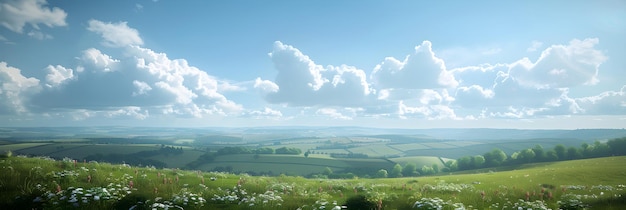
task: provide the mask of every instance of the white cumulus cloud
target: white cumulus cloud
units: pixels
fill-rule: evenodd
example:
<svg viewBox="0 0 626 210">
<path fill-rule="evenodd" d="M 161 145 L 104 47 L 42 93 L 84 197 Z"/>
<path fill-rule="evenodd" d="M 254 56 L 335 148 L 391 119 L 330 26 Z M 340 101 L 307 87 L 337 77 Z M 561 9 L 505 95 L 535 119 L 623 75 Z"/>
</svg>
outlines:
<svg viewBox="0 0 626 210">
<path fill-rule="evenodd" d="M 451 108 L 449 106 L 437 104 L 435 105 L 423 105 L 413 106 L 407 105 L 403 100 L 398 103 L 398 117 L 402 119 L 415 118 L 425 118 L 430 120 L 451 119 L 457 120 L 461 118 L 455 114 L 455 111 Z"/>
<path fill-rule="evenodd" d="M 68 68 L 66 68 L 60 65 L 55 66 L 50 65 L 46 67 L 46 71 L 49 73 L 46 75 L 46 81 L 48 82 L 47 86 L 50 87 L 56 87 L 65 82 L 68 80 L 70 80 L 74 77 L 73 70 Z"/>
<path fill-rule="evenodd" d="M 143 112 L 141 107 L 131 106 L 127 106 L 129 107 L 123 107 L 116 110 L 106 112 L 105 115 L 108 117 L 118 117 L 122 116 L 131 117 L 136 119 L 143 120 L 149 117 L 149 113 L 147 110 L 143 110 Z"/>
<path fill-rule="evenodd" d="M 594 96 L 583 97 L 574 99 L 574 106 L 578 107 L 583 114 L 596 115 L 617 115 L 626 113 L 626 84 L 620 90 L 616 91 L 606 91 Z"/>
<path fill-rule="evenodd" d="M 99 50 L 94 48 L 90 48 L 88 49 L 83 51 L 83 55 L 81 57 L 82 61 L 83 61 L 92 66 L 96 68 L 105 72 L 114 71 L 115 67 L 120 61 L 112 58 L 112 57 L 103 53 Z"/>
<path fill-rule="evenodd" d="M 272 103 L 283 103 L 296 106 L 334 105 L 349 106 L 356 106 L 366 102 L 371 93 L 371 89 L 368 85 L 364 71 L 351 66 L 344 65 L 338 66 L 330 66 L 324 67 L 315 63 L 307 56 L 295 48 L 278 41 L 274 43 L 274 49 L 270 54 L 275 68 L 278 72 L 274 82 L 266 81 L 258 79 L 255 82 L 255 87 L 263 89 L 267 92 L 265 96 L 266 100 Z"/>
<path fill-rule="evenodd" d="M 235 112 L 241 112 L 242 106 L 227 99 L 219 90 L 219 81 L 205 72 L 193 66 L 190 66 L 186 60 L 182 59 L 177 59 L 173 60 L 169 59 L 165 53 L 158 53 L 146 48 L 135 46 L 129 48 L 136 59 L 136 66 L 138 70 L 147 73 L 154 82 L 152 89 L 159 89 L 168 93 L 175 97 L 175 102 L 178 107 L 183 107 L 183 111 L 197 117 L 209 113 L 218 113 L 225 114 Z"/>
<path fill-rule="evenodd" d="M 50 27 L 61 26 L 65 26 L 67 25 L 66 21 L 67 13 L 58 7 L 51 8 L 47 7 L 47 0 L 9 0 L 0 3 L 0 24 L 8 29 L 17 33 L 23 33 L 25 25 L 28 24 L 36 30 L 39 30 L 39 24 Z M 38 36 L 35 31 L 33 35 Z M 45 39 L 45 36 L 41 37 Z"/>
<path fill-rule="evenodd" d="M 147 94 L 152 88 L 150 85 L 145 82 L 140 81 L 136 80 L 134 80 L 133 83 L 137 90 L 134 93 L 133 91 L 133 96 L 142 95 Z"/>
<path fill-rule="evenodd" d="M 352 120 L 352 117 L 350 116 L 345 115 L 337 110 L 338 109 L 330 108 L 320 108 L 322 109 L 318 109 L 315 113 L 318 115 L 330 117 L 333 119 L 346 120 Z"/>
<path fill-rule="evenodd" d="M 392 88 L 415 89 L 426 89 L 446 87 L 455 87 L 459 84 L 452 73 L 446 69 L 444 61 L 436 56 L 432 50 L 432 45 L 430 41 L 424 41 L 421 45 L 417 46 L 414 53 L 405 57 L 403 61 L 398 60 L 392 57 L 385 58 L 383 62 L 377 65 L 374 69 L 370 77 L 377 88 Z"/>
<path fill-rule="evenodd" d="M 139 46 L 143 45 L 143 41 L 139 35 L 139 32 L 135 29 L 128 26 L 126 22 L 120 22 L 114 23 L 108 22 L 104 22 L 97 20 L 91 20 L 87 23 L 89 24 L 87 30 L 100 34 L 104 40 L 103 43 L 105 46 L 114 47 L 126 47 L 131 45 L 135 45 Z"/>
<path fill-rule="evenodd" d="M 602 52 L 594 48 L 599 41 L 596 37 L 582 40 L 574 39 L 567 45 L 553 45 L 543 51 L 539 59 L 534 63 L 526 58 L 520 60 L 510 65 L 510 69 L 509 74 L 518 80 L 521 85 L 537 88 L 554 88 L 569 87 L 581 85 L 591 85 L 598 82 L 598 77 L 599 66 L 608 59 Z"/>
<path fill-rule="evenodd" d="M 260 78 L 256 78 L 253 87 L 259 89 L 265 93 L 273 92 L 277 92 L 279 89 L 278 85 L 271 81 L 267 80 L 263 80 Z"/>
<path fill-rule="evenodd" d="M 41 90 L 41 87 L 38 79 L 31 77 L 26 77 L 21 74 L 21 70 L 17 68 L 9 66 L 6 62 L 0 62 L 0 113 L 24 113 L 28 111 L 28 101 L 31 96 Z"/>
<path fill-rule="evenodd" d="M 244 117 L 248 117 L 256 119 L 279 119 L 283 117 L 283 115 L 281 111 L 269 108 L 270 107 L 265 107 L 264 109 L 260 110 L 253 110 L 249 111 L 242 116 Z"/>
</svg>

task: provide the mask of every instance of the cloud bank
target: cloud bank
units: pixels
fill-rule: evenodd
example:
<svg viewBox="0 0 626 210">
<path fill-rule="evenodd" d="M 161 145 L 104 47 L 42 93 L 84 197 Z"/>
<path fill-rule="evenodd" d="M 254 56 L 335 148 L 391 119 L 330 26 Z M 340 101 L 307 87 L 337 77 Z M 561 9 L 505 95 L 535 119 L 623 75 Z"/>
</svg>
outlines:
<svg viewBox="0 0 626 210">
<path fill-rule="evenodd" d="M 294 46 L 277 41 L 273 43 L 268 59 L 273 63 L 274 78 L 257 78 L 251 81 L 229 81 L 218 78 L 191 64 L 185 59 L 172 59 L 165 53 L 155 51 L 145 46 L 138 30 L 129 26 L 127 22 L 106 22 L 90 19 L 85 30 L 102 37 L 101 48 L 91 47 L 76 53 L 76 66 L 51 64 L 40 70 L 46 73 L 40 78 L 24 75 L 22 70 L 0 60 L 0 115 L 33 115 L 62 117 L 80 120 L 99 117 L 144 120 L 160 116 L 205 119 L 217 116 L 238 118 L 283 121 L 306 116 L 321 119 L 348 121 L 365 118 L 376 119 L 384 118 L 401 119 L 452 120 L 456 121 L 495 118 L 529 119 L 543 117 L 579 115 L 623 115 L 626 111 L 626 83 L 621 89 L 581 94 L 572 92 L 601 84 L 602 65 L 610 58 L 597 48 L 598 38 L 575 39 L 565 44 L 547 46 L 537 58 L 522 57 L 509 63 L 485 64 L 447 69 L 445 60 L 436 56 L 431 41 L 424 41 L 402 59 L 390 57 L 382 58 L 374 68 L 365 70 L 348 64 L 336 65 L 319 64 Z M 58 8 L 47 8 L 45 0 L 1 3 L 2 11 L 10 11 L 0 15 L 0 24 L 17 33 L 23 33 L 25 25 L 31 25 L 34 30 L 39 30 L 38 25 L 64 26 L 66 13 Z M 260 96 L 258 105 L 245 104 L 227 95 L 239 93 Z M 32 17 L 19 12 L 11 13 L 10 8 L 33 9 Z M 526 50 L 530 52 L 539 51 L 543 43 L 536 41 Z M 34 16 L 51 18 L 42 21 Z M 18 15 L 9 18 L 9 13 Z"/>
<path fill-rule="evenodd" d="M 257 78 L 254 87 L 261 90 L 267 102 L 295 107 L 316 107 L 318 115 L 330 116 L 335 119 L 354 119 L 338 112 L 341 107 L 350 107 L 363 109 L 356 117 L 376 117 L 385 116 L 403 118 L 469 120 L 484 118 L 528 118 L 592 114 L 597 115 L 625 113 L 626 101 L 624 90 L 608 91 L 585 97 L 570 97 L 571 88 L 589 87 L 599 83 L 600 66 L 609 58 L 603 52 L 595 48 L 599 41 L 596 37 L 582 40 L 575 39 L 564 45 L 552 45 L 541 51 L 541 55 L 534 61 L 528 58 L 523 58 L 510 63 L 487 64 L 451 69 L 447 69 L 444 60 L 436 56 L 432 49 L 432 42 L 426 41 L 415 47 L 415 51 L 401 60 L 390 57 L 386 58 L 372 70 L 368 77 L 364 70 L 346 65 L 325 67 L 316 63 L 309 57 L 293 46 L 276 42 L 270 56 L 278 74 L 274 80 Z M 534 42 L 528 51 L 533 51 L 542 46 L 541 42 Z"/>
</svg>

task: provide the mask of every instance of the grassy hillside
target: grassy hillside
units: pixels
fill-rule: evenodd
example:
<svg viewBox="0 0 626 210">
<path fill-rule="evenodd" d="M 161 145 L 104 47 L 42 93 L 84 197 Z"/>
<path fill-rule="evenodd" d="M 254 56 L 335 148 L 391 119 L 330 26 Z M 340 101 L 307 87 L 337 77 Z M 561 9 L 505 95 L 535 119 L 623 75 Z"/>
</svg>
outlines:
<svg viewBox="0 0 626 210">
<path fill-rule="evenodd" d="M 287 176 L 269 177 L 256 177 L 245 175 L 136 167 L 92 162 L 88 163 L 76 162 L 69 159 L 58 161 L 42 158 L 10 157 L 0 159 L 0 209 L 130 209 L 162 209 L 176 207 L 188 209 L 318 209 L 323 205 L 328 209 L 346 204 L 348 209 L 426 209 L 432 205 L 440 205 L 445 209 L 463 208 L 470 209 L 531 209 L 577 207 L 588 207 L 592 209 L 626 209 L 626 170 L 626 156 L 612 157 L 548 163 L 521 165 L 514 168 L 495 168 L 448 175 L 414 178 L 327 180 Z"/>
</svg>

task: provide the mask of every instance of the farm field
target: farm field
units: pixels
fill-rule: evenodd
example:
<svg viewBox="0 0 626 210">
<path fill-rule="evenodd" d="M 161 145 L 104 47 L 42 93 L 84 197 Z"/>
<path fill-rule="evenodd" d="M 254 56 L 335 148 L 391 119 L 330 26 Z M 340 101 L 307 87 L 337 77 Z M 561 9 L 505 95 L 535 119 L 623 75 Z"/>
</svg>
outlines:
<svg viewBox="0 0 626 210">
<path fill-rule="evenodd" d="M 442 162 L 442 160 L 446 161 L 451 159 L 441 159 L 437 157 L 429 156 L 411 156 L 407 157 L 391 158 L 390 160 L 397 163 L 404 164 L 408 163 L 412 163 L 416 164 L 416 166 L 421 168 L 423 166 L 431 166 L 432 164 L 436 164 L 442 167 L 444 166 L 444 162 Z"/>
<path fill-rule="evenodd" d="M 61 159 L 66 157 L 82 161 L 88 156 L 117 163 L 127 162 L 133 164 L 149 165 L 154 164 L 160 167 L 194 169 L 207 171 L 216 169 L 234 172 L 247 172 L 255 174 L 265 174 L 269 172 L 274 175 L 285 174 L 303 176 L 309 176 L 320 173 L 327 167 L 336 172 L 351 172 L 361 176 L 370 175 L 381 169 L 391 171 L 396 162 L 403 166 L 411 162 L 420 169 L 424 166 L 431 166 L 436 163 L 441 169 L 443 165 L 442 160 L 453 160 L 466 156 L 481 155 L 495 148 L 502 149 L 508 156 L 520 150 L 540 145 L 547 149 L 559 144 L 579 147 L 583 142 L 594 143 L 580 139 L 538 138 L 522 140 L 516 139 L 510 140 L 478 139 L 466 140 L 429 138 L 424 135 L 348 135 L 344 136 L 330 135 L 326 130 L 322 134 L 306 131 L 306 135 L 314 136 L 293 135 L 290 139 L 287 131 L 280 131 L 275 135 L 264 131 L 259 133 L 230 133 L 226 132 L 213 134 L 202 133 L 196 136 L 190 134 L 182 135 L 171 130 L 150 131 L 156 133 L 171 132 L 175 134 L 160 136 L 137 134 L 141 131 L 130 131 L 111 129 L 107 134 L 106 127 L 77 134 L 51 134 L 52 137 L 44 138 L 41 133 L 55 130 L 41 131 L 28 138 L 29 133 L 9 132 L 4 136 L 16 136 L 2 140 L 4 144 L 0 145 L 0 152 L 11 151 L 17 155 L 46 156 Z M 218 157 L 213 161 L 196 161 L 209 151 L 215 152 L 224 147 L 269 148 L 276 150 L 283 147 L 296 148 L 309 155 L 307 159 L 304 154 L 286 157 L 278 155 L 261 155 L 256 159 L 251 155 Z M 165 146 L 180 149 L 180 153 L 174 154 L 156 152 Z M 269 137 L 281 137 L 273 140 Z"/>
<path fill-rule="evenodd" d="M 625 156 L 611 157 L 520 165 L 513 168 L 507 167 L 468 171 L 456 174 L 422 177 L 370 179 L 309 179 L 291 176 L 268 177 L 239 174 L 131 167 L 101 163 L 76 163 L 37 158 L 11 157 L 0 158 L 0 207 L 4 209 L 27 208 L 82 209 L 145 208 L 224 209 L 319 209 L 323 206 L 326 210 L 338 206 L 345 206 L 349 209 L 377 208 L 388 209 L 426 209 L 438 204 L 445 209 L 556 209 L 568 207 L 595 209 L 626 209 Z"/>
</svg>

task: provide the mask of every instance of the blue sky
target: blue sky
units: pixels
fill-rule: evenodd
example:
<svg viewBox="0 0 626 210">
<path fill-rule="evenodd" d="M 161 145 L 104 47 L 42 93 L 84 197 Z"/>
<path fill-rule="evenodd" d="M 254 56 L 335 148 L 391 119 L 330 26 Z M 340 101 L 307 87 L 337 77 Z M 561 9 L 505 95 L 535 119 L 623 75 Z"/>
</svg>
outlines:
<svg viewBox="0 0 626 210">
<path fill-rule="evenodd" d="M 259 126 L 357 126 L 411 128 L 453 127 L 566 129 L 589 128 L 626 128 L 626 40 L 626 1 L 530 1 L 518 2 L 484 1 L 469 2 L 459 1 L 428 2 L 424 1 L 276 1 L 105 1 L 1 0 L 0 5 L 0 126 L 221 126 L 236 127 Z"/>
</svg>

